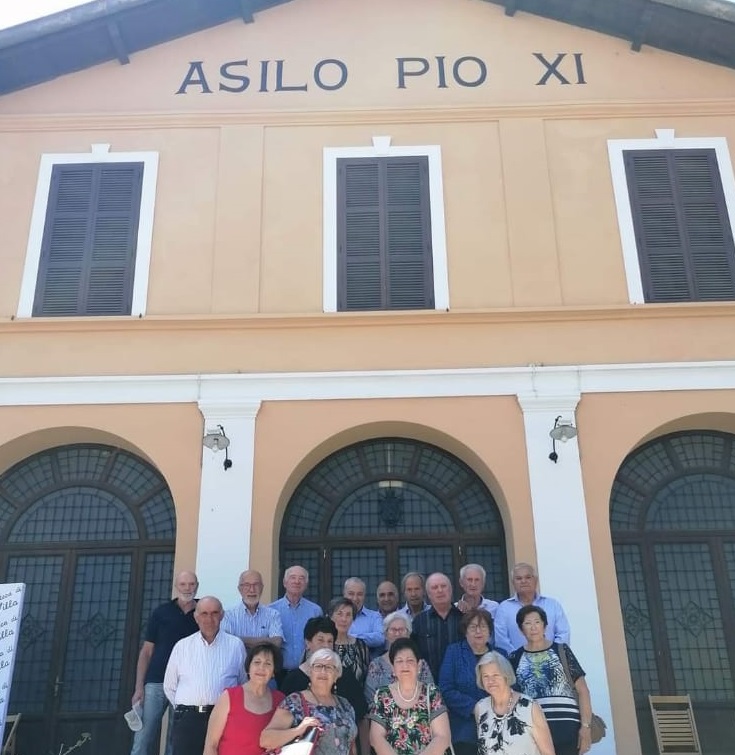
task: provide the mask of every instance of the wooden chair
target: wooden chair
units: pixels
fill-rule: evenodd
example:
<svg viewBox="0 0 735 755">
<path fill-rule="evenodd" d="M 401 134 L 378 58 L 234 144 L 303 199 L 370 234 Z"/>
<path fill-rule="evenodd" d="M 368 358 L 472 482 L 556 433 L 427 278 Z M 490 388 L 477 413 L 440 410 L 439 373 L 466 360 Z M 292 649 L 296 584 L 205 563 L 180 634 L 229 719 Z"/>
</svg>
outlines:
<svg viewBox="0 0 735 755">
<path fill-rule="evenodd" d="M 649 695 L 649 700 L 658 747 L 659 755 L 667 755 L 675 753 L 679 755 L 698 755 L 702 753 L 690 698 L 690 695 L 670 696 L 659 696 Z"/>
<path fill-rule="evenodd" d="M 16 742 L 18 726 L 21 718 L 21 714 L 6 715 L 6 720 L 2 748 L 0 751 L 0 755 L 16 755 Z"/>
</svg>

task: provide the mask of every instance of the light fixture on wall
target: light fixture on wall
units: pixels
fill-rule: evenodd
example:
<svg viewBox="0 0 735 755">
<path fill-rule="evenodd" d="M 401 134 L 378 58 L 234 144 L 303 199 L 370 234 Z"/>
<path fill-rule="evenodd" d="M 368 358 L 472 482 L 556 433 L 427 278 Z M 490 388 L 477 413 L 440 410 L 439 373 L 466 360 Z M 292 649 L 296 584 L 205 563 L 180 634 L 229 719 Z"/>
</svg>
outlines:
<svg viewBox="0 0 735 755">
<path fill-rule="evenodd" d="M 203 445 L 216 453 L 220 450 L 224 449 L 225 453 L 225 459 L 223 463 L 224 470 L 226 471 L 232 467 L 233 463 L 229 458 L 228 451 L 228 447 L 230 444 L 230 440 L 226 435 L 223 425 L 217 425 L 218 430 L 211 430 L 204 435 L 203 440 Z"/>
<path fill-rule="evenodd" d="M 554 425 L 549 434 L 552 439 L 552 451 L 549 455 L 549 459 L 556 464 L 558 460 L 558 455 L 556 451 L 556 441 L 564 443 L 577 436 L 577 428 L 569 421 L 561 421 L 562 418 L 560 414 L 555 420 Z"/>
</svg>

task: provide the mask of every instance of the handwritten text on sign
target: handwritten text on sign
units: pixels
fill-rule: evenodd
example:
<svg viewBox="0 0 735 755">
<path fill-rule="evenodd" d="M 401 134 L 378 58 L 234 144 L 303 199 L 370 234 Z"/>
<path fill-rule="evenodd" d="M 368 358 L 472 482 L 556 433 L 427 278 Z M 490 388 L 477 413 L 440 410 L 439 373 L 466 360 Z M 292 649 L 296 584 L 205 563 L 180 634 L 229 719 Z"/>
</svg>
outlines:
<svg viewBox="0 0 735 755">
<path fill-rule="evenodd" d="M 25 583 L 13 583 L 11 584 L 0 584 L 0 737 L 4 729 L 10 693 L 15 656 L 17 650 L 25 589 Z"/>
</svg>

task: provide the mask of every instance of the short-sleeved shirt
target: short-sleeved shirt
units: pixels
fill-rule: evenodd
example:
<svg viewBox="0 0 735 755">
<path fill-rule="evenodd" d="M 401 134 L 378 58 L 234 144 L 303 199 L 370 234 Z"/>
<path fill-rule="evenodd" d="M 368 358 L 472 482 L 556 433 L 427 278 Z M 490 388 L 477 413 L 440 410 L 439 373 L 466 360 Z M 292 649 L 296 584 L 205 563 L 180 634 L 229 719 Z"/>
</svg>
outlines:
<svg viewBox="0 0 735 755">
<path fill-rule="evenodd" d="M 256 609 L 255 613 L 251 613 L 242 601 L 227 610 L 220 626 L 228 633 L 241 638 L 246 637 L 261 637 L 265 638 L 276 637 L 283 638 L 282 622 L 278 611 L 261 604 Z"/>
<path fill-rule="evenodd" d="M 166 666 L 174 646 L 180 640 L 197 632 L 199 628 L 194 618 L 194 606 L 188 613 L 184 613 L 178 604 L 178 600 L 174 599 L 159 606 L 152 612 L 147 625 L 144 640 L 154 645 L 153 651 L 145 678 L 145 683 L 163 683 Z"/>
<path fill-rule="evenodd" d="M 290 712 L 293 718 L 292 726 L 296 727 L 306 716 L 313 716 L 320 721 L 322 730 L 317 744 L 312 755 L 348 755 L 352 741 L 357 737 L 357 726 L 353 709 L 347 700 L 339 695 L 335 695 L 336 705 L 332 706 L 314 705 L 305 700 L 302 694 L 298 692 L 288 695 L 282 702 L 279 707 L 284 708 Z"/>
<path fill-rule="evenodd" d="M 560 656 L 559 644 L 553 642 L 547 650 L 531 651 L 520 648 L 510 655 L 510 661 L 516 673 L 517 685 L 521 692 L 533 699 L 540 705 L 547 719 L 554 743 L 559 747 L 576 743 L 581 721 L 577 698 L 566 674 Z M 584 675 L 584 671 L 569 647 L 565 645 L 564 649 L 573 682 Z"/>
<path fill-rule="evenodd" d="M 422 685 L 415 705 L 408 708 L 402 708 L 397 704 L 389 687 L 381 687 L 376 691 L 369 715 L 370 719 L 378 723 L 385 730 L 387 742 L 397 755 L 412 755 L 425 749 L 431 741 L 431 721 L 447 711 L 440 693 L 435 684 Z"/>
</svg>

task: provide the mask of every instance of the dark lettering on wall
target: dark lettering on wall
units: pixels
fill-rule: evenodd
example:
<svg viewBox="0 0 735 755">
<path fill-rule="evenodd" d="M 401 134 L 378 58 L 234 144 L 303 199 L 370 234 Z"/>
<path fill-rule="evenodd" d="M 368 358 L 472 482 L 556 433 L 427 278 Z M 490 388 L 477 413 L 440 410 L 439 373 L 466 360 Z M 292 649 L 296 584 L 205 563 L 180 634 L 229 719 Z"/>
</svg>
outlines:
<svg viewBox="0 0 735 755">
<path fill-rule="evenodd" d="M 317 87 L 326 91 L 334 91 L 341 88 L 346 84 L 348 76 L 348 70 L 345 63 L 337 59 L 325 59 L 318 62 L 314 69 L 313 76 Z M 322 69 L 327 66 L 335 66 L 339 71 L 339 78 L 337 82 L 333 84 L 325 83 L 322 78 Z"/>
<path fill-rule="evenodd" d="M 481 59 L 474 56 L 463 56 L 455 61 L 453 68 L 453 77 L 457 84 L 466 87 L 476 87 L 482 85 L 485 81 L 487 77 L 487 68 L 485 64 Z M 478 71 L 475 80 L 470 80 L 463 78 L 460 74 L 460 69 L 463 64 L 471 61 L 477 65 Z"/>
<path fill-rule="evenodd" d="M 438 76 L 439 82 L 437 88 L 448 88 L 446 81 L 445 60 L 445 56 L 436 56 L 436 59 L 438 67 Z"/>
<path fill-rule="evenodd" d="M 268 65 L 270 61 L 266 60 L 261 61 L 261 66 L 260 87 L 259 92 L 268 92 Z"/>
<path fill-rule="evenodd" d="M 275 91 L 307 91 L 307 84 L 297 85 L 284 85 L 283 81 L 284 67 L 285 60 L 276 60 L 276 82 Z"/>
<path fill-rule="evenodd" d="M 533 55 L 546 69 L 543 75 L 535 85 L 546 86 L 553 75 L 554 80 L 563 85 L 568 85 L 572 83 L 563 73 L 559 71 L 559 66 L 566 57 L 567 53 L 558 53 L 555 59 L 551 62 L 541 53 L 533 53 Z M 583 67 L 582 58 L 582 53 L 573 53 L 572 57 L 574 58 L 576 78 L 576 84 L 586 84 Z M 565 69 L 568 75 L 568 65 Z"/>
<path fill-rule="evenodd" d="M 235 67 L 247 67 L 248 63 L 247 59 L 238 61 L 231 61 L 223 64 L 220 68 L 220 75 L 222 79 L 241 82 L 236 86 L 231 86 L 221 82 L 219 85 L 219 90 L 228 92 L 237 93 L 247 90 L 250 83 L 250 78 L 246 75 L 232 72 Z"/>
<path fill-rule="evenodd" d="M 201 93 L 212 93 L 212 91 L 207 83 L 203 68 L 203 61 L 191 61 L 186 75 L 176 94 L 186 94 L 189 86 L 201 86 Z"/>
<path fill-rule="evenodd" d="M 405 80 L 407 76 L 421 76 L 427 73 L 430 67 L 429 62 L 426 58 L 420 58 L 411 57 L 407 58 L 397 58 L 398 70 L 398 89 L 406 89 L 406 84 Z M 420 70 L 407 70 L 407 64 L 412 64 L 415 63 L 420 63 Z"/>
</svg>

